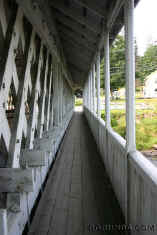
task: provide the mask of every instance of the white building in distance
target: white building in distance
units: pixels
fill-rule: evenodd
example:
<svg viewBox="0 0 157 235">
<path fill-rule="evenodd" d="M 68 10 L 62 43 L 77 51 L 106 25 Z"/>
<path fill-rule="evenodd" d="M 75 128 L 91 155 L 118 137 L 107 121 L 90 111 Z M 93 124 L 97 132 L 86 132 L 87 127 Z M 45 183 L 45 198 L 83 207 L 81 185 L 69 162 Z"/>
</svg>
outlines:
<svg viewBox="0 0 157 235">
<path fill-rule="evenodd" d="M 157 98 L 157 71 L 154 72 L 150 74 L 150 75 L 146 77 L 145 81 L 144 92 L 144 97 L 147 98 Z"/>
</svg>

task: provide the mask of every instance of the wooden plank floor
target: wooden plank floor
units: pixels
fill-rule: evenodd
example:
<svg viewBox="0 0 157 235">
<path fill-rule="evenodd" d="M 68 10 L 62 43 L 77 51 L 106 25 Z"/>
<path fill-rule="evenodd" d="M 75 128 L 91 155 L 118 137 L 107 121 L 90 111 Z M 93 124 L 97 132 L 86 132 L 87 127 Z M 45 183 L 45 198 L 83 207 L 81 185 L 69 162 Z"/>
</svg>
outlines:
<svg viewBox="0 0 157 235">
<path fill-rule="evenodd" d="M 122 215 L 105 170 L 92 135 L 87 123 L 82 113 L 75 113 L 62 143 L 54 165 L 50 174 L 44 191 L 35 214 L 34 218 L 29 231 L 29 235 L 67 235 L 112 234 L 124 234 L 124 230 L 122 233 L 113 229 L 107 229 L 109 226 L 122 224 L 124 223 Z"/>
</svg>

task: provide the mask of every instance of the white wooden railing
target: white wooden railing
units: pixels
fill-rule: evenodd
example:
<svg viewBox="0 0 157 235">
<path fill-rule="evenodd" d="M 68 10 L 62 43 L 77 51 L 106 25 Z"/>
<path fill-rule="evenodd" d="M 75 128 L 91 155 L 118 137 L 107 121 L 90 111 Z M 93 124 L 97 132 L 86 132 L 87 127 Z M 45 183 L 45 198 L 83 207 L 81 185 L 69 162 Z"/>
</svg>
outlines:
<svg viewBox="0 0 157 235">
<path fill-rule="evenodd" d="M 89 124 L 101 155 L 103 161 L 106 169 L 110 178 L 114 190 L 122 210 L 125 217 L 128 231 L 130 228 L 131 234 L 145 234 L 149 235 L 152 234 L 156 234 L 157 230 L 156 217 L 157 219 L 157 202 L 156 204 L 157 196 L 157 169 L 155 165 L 143 156 L 140 152 L 136 151 L 131 152 L 127 154 L 126 148 L 126 144 L 125 140 L 111 129 L 106 129 L 105 123 L 102 119 L 98 119 L 96 115 L 88 109 L 89 108 L 84 107 L 84 112 Z"/>
</svg>

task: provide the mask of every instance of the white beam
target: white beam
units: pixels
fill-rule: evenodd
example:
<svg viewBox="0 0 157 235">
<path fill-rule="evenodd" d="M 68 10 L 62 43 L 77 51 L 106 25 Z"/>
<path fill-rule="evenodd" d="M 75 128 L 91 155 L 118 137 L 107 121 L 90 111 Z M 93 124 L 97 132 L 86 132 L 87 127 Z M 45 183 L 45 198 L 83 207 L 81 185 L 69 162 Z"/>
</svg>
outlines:
<svg viewBox="0 0 157 235">
<path fill-rule="evenodd" d="M 105 79 L 104 84 L 105 82 L 105 106 L 106 122 L 106 127 L 109 128 L 111 127 L 110 109 L 110 66 L 109 49 L 109 32 L 106 32 L 105 42 L 104 51 L 104 61 L 105 59 L 104 64 L 104 74 L 105 78 L 103 79 Z"/>
<path fill-rule="evenodd" d="M 0 234 L 3 235 L 8 235 L 8 231 L 7 218 L 7 210 L 5 209 L 0 209 Z"/>
<path fill-rule="evenodd" d="M 92 99 L 92 70 L 90 73 L 90 110 L 92 111 L 93 110 Z"/>
<path fill-rule="evenodd" d="M 92 76 L 93 74 L 93 113 L 97 112 L 96 111 L 95 99 L 96 95 L 95 84 L 95 63 L 93 66 Z"/>
<path fill-rule="evenodd" d="M 127 0 L 125 3 L 125 31 L 126 51 L 126 143 L 127 141 L 126 146 L 128 152 L 136 149 L 135 130 L 135 59 L 134 38 L 134 0 Z"/>
<path fill-rule="evenodd" d="M 90 74 L 88 77 L 88 107 L 90 110 Z"/>
<path fill-rule="evenodd" d="M 90 75 L 91 79 L 91 110 L 93 113 L 93 71 L 91 69 L 91 77 Z"/>
<path fill-rule="evenodd" d="M 97 115 L 99 119 L 101 117 L 101 113 L 100 100 L 100 51 L 97 56 Z"/>
</svg>

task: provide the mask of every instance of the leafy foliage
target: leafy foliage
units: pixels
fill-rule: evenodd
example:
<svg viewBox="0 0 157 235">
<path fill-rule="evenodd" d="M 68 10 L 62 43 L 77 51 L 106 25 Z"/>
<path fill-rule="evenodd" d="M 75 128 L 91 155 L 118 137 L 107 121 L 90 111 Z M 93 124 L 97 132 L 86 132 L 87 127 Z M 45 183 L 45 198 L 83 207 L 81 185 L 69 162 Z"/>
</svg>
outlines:
<svg viewBox="0 0 157 235">
<path fill-rule="evenodd" d="M 110 65 L 111 83 L 110 81 L 111 88 L 111 92 L 118 89 L 119 88 L 124 87 L 125 83 L 125 41 L 123 36 L 119 35 L 118 35 L 110 49 Z M 150 44 L 147 49 L 144 55 L 145 56 L 139 56 L 137 52 L 138 52 L 138 49 L 137 44 L 135 39 L 135 56 L 136 68 L 136 72 L 135 77 L 136 75 L 136 81 L 139 81 L 138 84 L 140 83 L 143 84 L 146 77 L 157 69 L 157 44 Z M 104 60 L 103 58 L 101 65 L 101 86 L 103 89 L 104 85 Z"/>
<path fill-rule="evenodd" d="M 147 49 L 144 55 L 144 56 L 138 58 L 137 64 L 136 66 L 136 70 L 138 73 L 139 79 L 140 77 L 141 82 L 144 82 L 144 79 L 150 74 L 156 70 L 157 70 L 157 45 L 155 44 L 150 44 Z"/>
<path fill-rule="evenodd" d="M 110 63 L 111 81 L 111 92 L 114 90 L 124 86 L 125 82 L 125 75 L 124 71 L 125 65 L 125 44 L 124 37 L 120 35 L 118 35 L 113 44 L 110 50 Z M 101 85 L 103 88 L 104 82 L 103 84 L 104 76 L 104 59 L 101 64 Z"/>
</svg>

